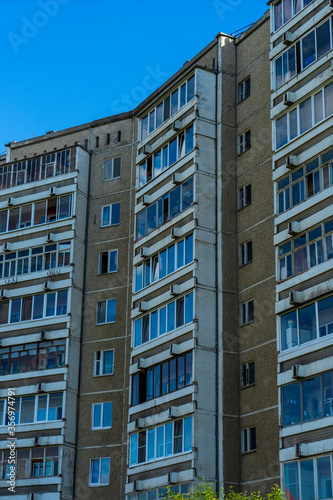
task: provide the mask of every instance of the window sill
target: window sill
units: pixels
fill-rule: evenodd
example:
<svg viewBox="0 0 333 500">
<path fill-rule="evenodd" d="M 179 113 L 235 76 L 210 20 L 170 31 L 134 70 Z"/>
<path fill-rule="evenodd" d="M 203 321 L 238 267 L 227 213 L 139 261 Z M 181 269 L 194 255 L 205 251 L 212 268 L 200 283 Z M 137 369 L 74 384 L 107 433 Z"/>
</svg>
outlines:
<svg viewBox="0 0 333 500">
<path fill-rule="evenodd" d="M 252 263 L 252 259 L 250 260 L 249 261 L 242 264 L 239 264 L 239 268 L 242 268 L 247 265 L 251 263 Z"/>
<path fill-rule="evenodd" d="M 242 453 L 243 456 L 253 453 L 257 451 L 257 449 L 252 449 L 254 450 L 244 451 Z"/>
<path fill-rule="evenodd" d="M 250 384 L 243 386 L 240 387 L 241 390 L 246 389 L 250 387 L 254 387 L 255 385 L 255 383 L 251 383 L 253 384 Z"/>
<path fill-rule="evenodd" d="M 246 323 L 240 324 L 239 326 L 241 327 L 246 326 L 254 322 L 254 320 L 252 320 Z"/>
<path fill-rule="evenodd" d="M 238 156 L 244 155 L 243 154 L 251 149 L 251 147 L 248 148 L 241 152 L 238 152 Z"/>
<path fill-rule="evenodd" d="M 251 205 L 252 202 L 248 203 L 242 207 L 240 207 L 238 208 L 238 212 L 244 209 L 250 205 Z"/>
<path fill-rule="evenodd" d="M 89 482 L 89 487 L 98 487 L 109 486 L 110 483 L 103 483 L 93 484 Z"/>
</svg>

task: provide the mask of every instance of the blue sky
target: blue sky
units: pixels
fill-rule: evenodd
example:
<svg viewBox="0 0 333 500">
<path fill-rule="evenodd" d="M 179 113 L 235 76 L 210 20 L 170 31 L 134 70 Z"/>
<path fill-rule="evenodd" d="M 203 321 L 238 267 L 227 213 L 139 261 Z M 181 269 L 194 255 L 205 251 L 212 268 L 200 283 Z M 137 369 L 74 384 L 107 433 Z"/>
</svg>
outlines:
<svg viewBox="0 0 333 500">
<path fill-rule="evenodd" d="M 230 34 L 257 20 L 268 8 L 265 0 L 164 0 L 125 0 L 121 1 L 105 0 L 1 0 L 0 6 L 1 20 L 0 53 L 2 57 L 2 73 L 0 81 L 0 153 L 5 150 L 4 144 L 13 140 L 17 141 L 44 134 L 47 130 L 58 130 L 132 109 L 213 39 L 218 32 Z"/>
</svg>

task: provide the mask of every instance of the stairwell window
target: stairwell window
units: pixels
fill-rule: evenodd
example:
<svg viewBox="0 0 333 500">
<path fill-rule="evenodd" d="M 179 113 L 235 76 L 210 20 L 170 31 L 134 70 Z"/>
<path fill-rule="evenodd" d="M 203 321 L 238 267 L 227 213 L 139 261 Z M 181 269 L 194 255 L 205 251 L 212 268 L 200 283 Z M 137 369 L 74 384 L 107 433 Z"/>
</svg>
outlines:
<svg viewBox="0 0 333 500">
<path fill-rule="evenodd" d="M 252 241 L 250 241 L 239 245 L 239 265 L 242 266 L 247 264 L 251 262 L 252 260 Z"/>
<path fill-rule="evenodd" d="M 113 273 L 117 272 L 118 258 L 118 250 L 109 250 L 111 251 L 101 252 L 99 255 L 99 274 L 104 274 Z"/>
<path fill-rule="evenodd" d="M 241 365 L 241 387 L 244 388 L 255 384 L 255 362 L 253 361 L 251 362 L 245 363 Z"/>
<path fill-rule="evenodd" d="M 112 375 L 114 370 L 114 350 L 106 350 L 104 351 L 95 351 L 94 356 L 94 376 Z"/>
<path fill-rule="evenodd" d="M 111 226 L 119 224 L 120 216 L 120 203 L 116 203 L 110 205 L 102 206 L 101 213 L 101 227 L 104 227 Z"/>
<path fill-rule="evenodd" d="M 121 174 L 121 157 L 115 157 L 117 158 L 108 159 L 104 161 L 103 168 L 103 181 L 119 178 Z"/>
<path fill-rule="evenodd" d="M 98 301 L 97 304 L 97 313 L 96 324 L 99 324 L 114 323 L 116 319 L 116 299 L 107 299 L 109 300 Z"/>
<path fill-rule="evenodd" d="M 251 148 L 251 131 L 249 130 L 244 133 L 238 136 L 238 153 L 239 155 L 243 153 Z"/>
<path fill-rule="evenodd" d="M 89 486 L 104 486 L 109 485 L 110 469 L 110 458 L 100 458 L 96 459 L 90 459 L 89 482 Z"/>
<path fill-rule="evenodd" d="M 249 323 L 253 321 L 254 321 L 254 302 L 255 301 L 251 300 L 241 304 L 240 309 L 240 322 L 241 326 Z"/>
<path fill-rule="evenodd" d="M 239 189 L 239 209 L 241 209 L 251 204 L 252 200 L 251 184 L 248 185 L 243 187 Z"/>
<path fill-rule="evenodd" d="M 101 403 L 97 403 L 92 405 L 92 430 L 110 429 L 112 425 L 112 402 L 105 402 Z"/>
<path fill-rule="evenodd" d="M 238 84 L 238 103 L 242 102 L 245 98 L 249 97 L 251 89 L 251 83 L 250 77 L 247 77 L 247 78 Z"/>
<path fill-rule="evenodd" d="M 242 452 L 245 453 L 251 452 L 256 450 L 256 427 L 248 427 L 250 428 L 246 428 L 242 429 Z"/>
</svg>

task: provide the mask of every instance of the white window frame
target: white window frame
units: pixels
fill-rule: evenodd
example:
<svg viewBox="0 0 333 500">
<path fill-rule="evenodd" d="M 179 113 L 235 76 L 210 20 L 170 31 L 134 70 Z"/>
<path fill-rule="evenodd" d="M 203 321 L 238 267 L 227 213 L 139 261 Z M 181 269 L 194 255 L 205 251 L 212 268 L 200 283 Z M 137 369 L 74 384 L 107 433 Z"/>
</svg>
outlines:
<svg viewBox="0 0 333 500">
<path fill-rule="evenodd" d="M 113 224 L 112 223 L 112 216 L 113 208 L 115 205 L 119 205 L 120 206 L 120 202 L 116 202 L 118 203 L 115 203 L 107 205 L 103 205 L 101 208 L 101 228 L 106 227 L 114 226 L 119 225 L 120 221 L 120 219 L 117 223 Z M 103 224 L 103 210 L 108 207 L 110 207 L 110 212 L 109 221 L 107 224 Z M 120 207 L 119 208 L 119 220 L 120 218 Z"/>
<path fill-rule="evenodd" d="M 251 361 L 246 363 L 241 364 L 241 388 L 244 388 L 249 387 L 255 385 L 255 362 Z M 250 383 L 249 380 L 250 369 L 250 365 L 253 365 L 254 381 Z"/>
<path fill-rule="evenodd" d="M 110 484 L 110 457 L 104 457 L 100 458 L 92 458 L 90 459 L 89 472 L 89 486 L 92 487 L 102 486 L 106 486 Z M 108 482 L 104 483 L 101 482 L 101 469 L 102 471 L 101 462 L 103 460 L 108 460 L 109 464 L 109 473 Z M 99 481 L 96 483 L 92 483 L 91 478 L 92 480 L 92 465 L 94 461 L 99 461 Z"/>
<path fill-rule="evenodd" d="M 242 102 L 243 101 L 248 97 L 250 96 L 251 92 L 251 79 L 249 75 L 247 78 L 246 78 L 238 84 L 238 103 Z M 249 83 L 249 91 L 247 95 L 246 94 L 247 85 L 246 84 L 248 81 Z"/>
<path fill-rule="evenodd" d="M 244 208 L 252 203 L 252 187 L 251 183 L 239 189 L 239 210 L 243 209 Z"/>
<path fill-rule="evenodd" d="M 99 253 L 98 273 L 100 275 L 110 274 L 115 273 L 118 271 L 118 249 L 114 249 L 116 250 L 111 250 Z M 107 253 L 108 255 L 107 257 L 108 261 L 107 266 L 108 270 L 106 273 L 102 273 L 102 254 L 106 254 Z M 109 268 L 111 260 L 111 254 L 114 253 L 116 254 L 115 260 L 116 262 L 116 269 L 114 270 L 109 270 Z"/>
<path fill-rule="evenodd" d="M 256 427 L 254 426 L 250 426 L 252 427 L 244 428 L 242 429 L 241 434 L 242 453 L 244 454 L 253 452 L 257 450 L 257 446 L 256 444 L 255 448 L 251 448 L 251 438 L 250 433 L 251 435 L 251 430 L 254 429 L 255 435 L 255 440 L 257 440 L 256 431 Z"/>
<path fill-rule="evenodd" d="M 92 430 L 98 430 L 107 429 L 111 429 L 112 427 L 112 403 L 113 402 L 110 401 L 106 402 L 96 403 L 92 404 Z M 103 426 L 103 420 L 105 408 L 106 403 L 107 404 L 111 404 L 111 425 L 109 426 Z M 101 406 L 101 421 L 99 426 L 94 426 L 94 415 L 95 409 L 97 406 Z"/>
<path fill-rule="evenodd" d="M 106 181 L 115 179 L 121 177 L 121 170 L 122 162 L 122 158 L 121 156 L 117 156 L 117 157 L 105 159 L 103 163 L 103 182 Z M 116 176 L 114 174 L 114 163 L 116 159 L 119 159 L 120 161 L 120 174 Z M 106 173 L 106 162 L 111 162 L 111 176 L 107 178 L 105 177 Z"/>
<path fill-rule="evenodd" d="M 114 374 L 114 349 L 106 349 L 108 350 L 95 351 L 94 354 L 94 368 L 93 372 L 95 377 L 105 376 Z M 112 369 L 111 373 L 102 373 L 103 369 L 104 361 L 104 353 L 106 352 L 112 352 Z M 97 373 L 97 368 L 98 364 L 100 368 L 100 373 Z"/>
</svg>

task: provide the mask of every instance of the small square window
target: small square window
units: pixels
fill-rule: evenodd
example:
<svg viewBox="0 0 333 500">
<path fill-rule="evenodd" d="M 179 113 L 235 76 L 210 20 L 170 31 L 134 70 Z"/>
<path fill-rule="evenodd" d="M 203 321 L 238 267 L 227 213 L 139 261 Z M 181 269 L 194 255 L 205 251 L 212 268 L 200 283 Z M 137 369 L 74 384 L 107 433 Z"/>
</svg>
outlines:
<svg viewBox="0 0 333 500">
<path fill-rule="evenodd" d="M 117 158 L 113 158 L 105 160 L 103 166 L 103 181 L 119 178 L 121 174 L 121 157 L 115 157 Z"/>
<path fill-rule="evenodd" d="M 112 424 L 112 402 L 105 402 L 101 403 L 97 403 L 92 405 L 92 429 L 95 430 L 103 429 L 107 429 L 111 428 Z"/>
<path fill-rule="evenodd" d="M 111 251 L 101 252 L 99 255 L 99 264 L 98 273 L 100 274 L 104 274 L 113 273 L 117 272 L 118 260 L 118 250 L 109 250 Z"/>
<path fill-rule="evenodd" d="M 96 324 L 114 323 L 116 319 L 116 299 L 107 299 L 109 300 L 98 301 L 97 303 Z"/>
<path fill-rule="evenodd" d="M 90 459 L 89 480 L 89 486 L 102 486 L 109 485 L 110 467 L 110 458 L 101 458 L 97 459 Z"/>
<path fill-rule="evenodd" d="M 114 370 L 114 350 L 107 350 L 105 351 L 96 351 L 94 354 L 94 376 L 112 375 Z"/>
<path fill-rule="evenodd" d="M 101 213 L 101 227 L 105 227 L 119 224 L 120 216 L 120 203 L 116 203 L 110 205 L 102 206 Z"/>
</svg>

